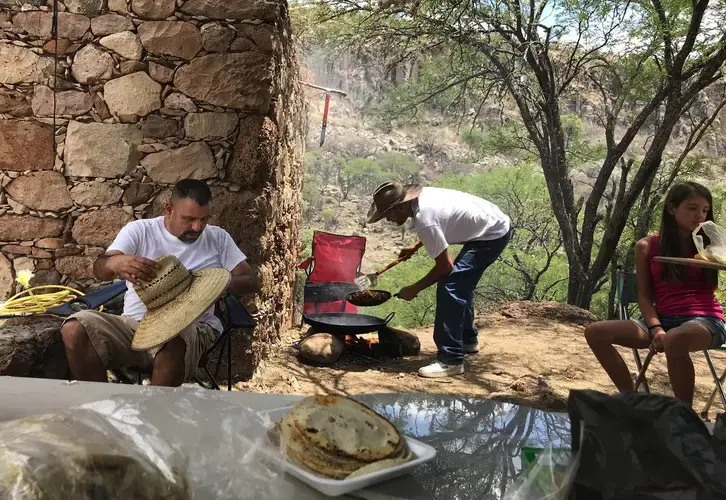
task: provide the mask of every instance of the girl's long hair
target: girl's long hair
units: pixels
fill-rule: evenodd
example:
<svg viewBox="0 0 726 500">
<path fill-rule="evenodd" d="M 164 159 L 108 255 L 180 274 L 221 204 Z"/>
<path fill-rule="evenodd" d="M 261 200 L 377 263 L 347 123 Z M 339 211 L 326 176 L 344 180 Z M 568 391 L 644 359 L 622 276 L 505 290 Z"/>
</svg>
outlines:
<svg viewBox="0 0 726 500">
<path fill-rule="evenodd" d="M 689 181 L 676 184 L 668 191 L 663 208 L 660 233 L 660 251 L 663 256 L 676 257 L 683 257 L 688 254 L 696 253 L 696 247 L 691 237 L 684 248 L 680 233 L 680 229 L 674 216 L 668 212 L 669 203 L 674 209 L 687 200 L 696 197 L 702 197 L 707 201 L 710 207 L 706 217 L 707 221 L 714 221 L 712 195 L 706 187 L 698 183 Z M 682 281 L 684 274 L 684 266 L 671 264 L 663 264 L 661 276 L 666 281 Z M 704 278 L 715 290 L 718 286 L 718 270 L 702 268 Z M 704 244 L 708 244 L 708 239 L 704 233 Z"/>
</svg>

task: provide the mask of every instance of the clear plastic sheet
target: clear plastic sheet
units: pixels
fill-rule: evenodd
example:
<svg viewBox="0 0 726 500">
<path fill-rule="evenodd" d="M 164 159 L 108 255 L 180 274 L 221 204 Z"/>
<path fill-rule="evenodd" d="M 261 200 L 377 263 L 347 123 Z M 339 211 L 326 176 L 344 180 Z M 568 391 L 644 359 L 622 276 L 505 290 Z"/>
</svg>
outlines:
<svg viewBox="0 0 726 500">
<path fill-rule="evenodd" d="M 704 259 L 726 265 L 726 229 L 717 225 L 712 221 L 707 221 L 700 224 L 698 228 L 693 232 L 693 239 L 699 255 Z M 708 245 L 704 246 L 704 238 L 698 234 L 702 229 L 710 241 Z"/>
<path fill-rule="evenodd" d="M 306 488 L 285 477 L 279 465 L 267 459 L 270 448 L 263 420 L 255 411 L 228 402 L 217 392 L 201 390 L 156 391 L 144 390 L 139 395 L 115 397 L 87 404 L 65 412 L 0 423 L 0 499 L 104 499 L 194 499 L 311 498 Z M 92 451 L 111 463 L 134 464 L 124 468 L 126 474 L 104 490 L 102 494 L 86 486 L 90 474 L 67 459 L 68 452 L 78 448 Z M 56 491 L 43 491 L 44 495 L 29 495 L 12 489 L 12 480 L 20 475 L 37 477 L 44 488 L 51 484 Z M 56 475 L 48 475 L 49 471 L 60 471 L 69 490 L 60 491 Z M 52 431 L 41 429 L 36 422 L 53 423 Z M 148 491 L 138 491 L 143 485 Z"/>
<path fill-rule="evenodd" d="M 0 424 L 0 499 L 37 499 L 50 500 L 103 498 L 166 499 L 173 500 L 189 498 L 186 480 L 186 462 L 183 456 L 163 441 L 146 434 L 145 430 L 137 429 L 143 434 L 144 448 L 138 448 L 133 441 L 98 413 L 86 409 L 26 418 Z"/>
</svg>

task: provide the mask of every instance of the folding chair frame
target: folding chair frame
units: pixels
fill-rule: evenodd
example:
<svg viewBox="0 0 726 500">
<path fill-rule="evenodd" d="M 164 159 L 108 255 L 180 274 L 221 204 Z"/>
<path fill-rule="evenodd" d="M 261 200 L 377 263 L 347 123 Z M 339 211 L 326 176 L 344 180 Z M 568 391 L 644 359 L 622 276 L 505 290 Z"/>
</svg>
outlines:
<svg viewBox="0 0 726 500">
<path fill-rule="evenodd" d="M 198 367 L 202 369 L 209 379 L 209 383 L 214 390 L 221 390 L 216 380 L 226 348 L 227 354 L 227 390 L 232 391 L 232 334 L 235 329 L 253 329 L 257 324 L 234 295 L 226 294 L 218 303 L 217 313 L 221 317 L 224 329 L 222 333 L 209 349 L 202 355 Z M 213 376 L 208 366 L 210 357 L 220 345 L 221 349 L 217 361 L 214 374 Z M 200 386 L 208 388 L 197 376 L 195 380 Z"/>
<path fill-rule="evenodd" d="M 636 275 L 629 273 L 624 273 L 621 266 L 618 266 L 616 271 L 617 287 L 617 295 L 618 305 L 617 309 L 618 319 L 623 320 L 630 320 L 630 316 L 628 308 L 632 302 L 637 302 L 637 296 L 633 296 L 632 286 L 628 280 L 634 280 Z M 639 385 L 638 381 L 641 381 L 645 392 L 650 393 L 649 385 L 645 377 L 645 373 L 644 366 L 647 371 L 647 366 L 641 359 L 638 349 L 632 349 L 636 367 L 639 373 L 635 389 L 637 392 Z M 651 360 L 646 358 L 647 364 Z"/>
<path fill-rule="evenodd" d="M 711 356 L 708 349 L 703 352 L 715 385 L 707 401 L 705 406 L 699 415 L 705 419 L 718 393 L 724 409 L 726 409 L 726 394 L 724 393 L 723 384 L 726 380 L 726 368 L 720 377 L 719 377 Z M 635 278 L 635 274 L 623 273 L 622 268 L 618 265 L 617 277 L 618 315 L 619 319 L 630 319 L 628 311 L 628 306 L 631 301 L 632 297 L 629 297 L 627 280 Z M 638 391 L 642 383 L 645 392 L 650 392 L 646 377 L 647 369 L 654 355 L 654 352 L 649 352 L 642 363 L 639 353 L 637 349 L 633 349 L 636 366 L 638 370 L 638 375 L 635 385 L 635 391 Z M 723 346 L 721 349 L 726 350 Z"/>
</svg>

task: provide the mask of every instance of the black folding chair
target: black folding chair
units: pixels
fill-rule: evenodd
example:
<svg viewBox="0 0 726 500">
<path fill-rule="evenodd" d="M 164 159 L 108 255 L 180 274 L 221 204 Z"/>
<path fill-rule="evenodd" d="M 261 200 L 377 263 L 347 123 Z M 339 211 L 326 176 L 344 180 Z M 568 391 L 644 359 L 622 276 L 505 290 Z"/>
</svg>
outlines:
<svg viewBox="0 0 726 500">
<path fill-rule="evenodd" d="M 227 367 L 227 390 L 232 391 L 232 334 L 239 329 L 246 329 L 249 334 L 256 325 L 255 321 L 240 302 L 238 298 L 231 294 L 225 294 L 216 304 L 215 313 L 221 320 L 223 327 L 223 331 L 215 341 L 205 352 L 200 359 L 198 366 L 206 375 L 209 380 L 205 381 L 198 377 L 193 380 L 202 387 L 213 390 L 221 390 L 217 380 L 226 349 Z M 135 367 L 130 367 L 126 369 L 136 372 L 135 382 L 124 370 L 110 370 L 120 383 L 131 384 L 142 384 L 145 377 L 149 377 L 150 373 Z M 209 366 L 215 353 L 219 350 L 219 354 L 217 358 L 214 375 L 211 371 Z"/>
<path fill-rule="evenodd" d="M 97 309 L 127 291 L 127 282 L 122 280 L 106 286 L 54 308 L 48 309 L 45 314 L 65 318 L 77 312 L 85 310 Z"/>
<path fill-rule="evenodd" d="M 616 272 L 617 311 L 618 319 L 623 320 L 631 320 L 630 309 L 634 304 L 637 305 L 637 285 L 634 273 L 624 273 L 619 265 Z M 638 389 L 638 382 L 641 382 L 646 393 L 650 392 L 647 380 L 645 378 L 645 371 L 643 367 L 647 368 L 647 364 L 644 365 L 637 349 L 632 349 L 637 370 L 639 374 L 636 387 L 636 392 Z M 646 363 L 649 363 L 652 356 L 646 357 Z"/>
<path fill-rule="evenodd" d="M 216 390 L 221 389 L 216 379 L 219 375 L 220 366 L 226 350 L 227 358 L 227 388 L 231 391 L 232 383 L 232 369 L 231 365 L 232 343 L 232 333 L 238 329 L 253 329 L 257 324 L 236 297 L 230 294 L 226 294 L 218 300 L 215 309 L 215 313 L 221 320 L 223 327 L 223 331 L 210 348 L 202 355 L 198 366 L 206 375 L 209 380 L 205 382 L 198 378 L 194 379 L 200 386 Z M 61 306 L 48 310 L 47 314 L 65 318 L 77 312 L 84 310 L 97 309 L 127 291 L 127 285 L 125 281 L 119 281 L 66 303 Z M 134 366 L 127 369 L 136 372 L 136 382 L 123 370 L 110 370 L 120 383 L 142 383 L 145 373 Z M 209 368 L 214 353 L 219 350 L 214 376 Z"/>
<path fill-rule="evenodd" d="M 218 301 L 215 313 L 221 320 L 223 325 L 223 331 L 211 347 L 202 355 L 198 367 L 202 369 L 209 379 L 210 388 L 197 377 L 195 380 L 200 386 L 216 390 L 220 390 L 217 380 L 222 359 L 226 348 L 227 356 L 227 390 L 232 391 L 232 335 L 235 330 L 244 329 L 249 335 L 256 325 L 256 322 L 240 302 L 238 298 L 231 294 L 227 294 Z M 209 363 L 214 353 L 219 347 L 220 349 L 216 364 L 214 377 L 209 369 Z"/>
<path fill-rule="evenodd" d="M 618 315 L 619 319 L 630 319 L 629 310 L 629 306 L 634 303 L 637 304 L 637 289 L 635 275 L 630 273 L 623 273 L 621 268 L 617 268 L 617 277 Z M 726 395 L 723 389 L 723 384 L 726 380 L 726 368 L 720 377 L 719 377 L 708 349 L 703 352 L 715 385 L 714 388 L 703 409 L 700 414 L 702 418 L 706 418 L 717 394 L 718 394 L 724 408 L 726 409 Z M 635 385 L 636 392 L 642 383 L 645 392 L 650 392 L 645 374 L 654 355 L 654 352 L 649 352 L 642 363 L 637 349 L 633 349 L 635 361 L 638 371 L 638 375 Z M 726 344 L 717 349 L 726 352 Z"/>
</svg>

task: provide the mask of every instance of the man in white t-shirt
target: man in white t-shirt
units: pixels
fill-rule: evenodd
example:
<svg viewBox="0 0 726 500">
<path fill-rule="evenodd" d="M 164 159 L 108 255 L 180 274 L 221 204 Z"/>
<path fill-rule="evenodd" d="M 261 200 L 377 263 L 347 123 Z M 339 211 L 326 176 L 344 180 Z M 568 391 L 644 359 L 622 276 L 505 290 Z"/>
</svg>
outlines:
<svg viewBox="0 0 726 500">
<path fill-rule="evenodd" d="M 397 296 L 410 302 L 423 290 L 437 282 L 437 302 L 434 332 L 434 340 L 438 348 L 437 358 L 433 363 L 420 369 L 419 376 L 433 378 L 462 374 L 464 355 L 478 352 L 478 333 L 474 323 L 474 291 L 485 269 L 497 259 L 513 235 L 510 219 L 494 204 L 464 192 L 416 185 L 403 186 L 396 182 L 386 182 L 376 189 L 368 216 L 369 224 L 383 219 L 403 225 L 409 218 L 413 218 L 413 228 L 420 240 L 414 245 L 401 251 L 400 258 L 409 259 L 423 246 L 436 265 L 418 282 L 400 289 Z M 465 245 L 453 263 L 448 247 L 453 244 Z"/>
<path fill-rule="evenodd" d="M 94 275 L 105 282 L 119 277 L 133 284 L 154 279 L 157 265 L 154 259 L 164 255 L 175 255 L 188 270 L 195 271 L 210 268 L 226 268 L 233 274 L 227 291 L 237 295 L 249 295 L 259 292 L 259 280 L 246 261 L 246 257 L 225 230 L 208 224 L 210 215 L 211 191 L 203 181 L 188 179 L 177 183 L 161 217 L 133 221 L 123 228 L 105 253 L 94 261 Z M 149 351 L 134 351 L 131 346 L 135 330 L 147 310 L 130 285 L 125 296 L 123 316 L 119 316 L 93 311 L 83 311 L 69 317 L 62 326 L 61 333 L 72 374 L 78 380 L 106 382 L 106 369 L 133 367 L 152 371 L 151 385 L 178 386 L 186 380 L 194 377 L 200 357 L 213 343 L 222 330 L 222 324 L 214 314 L 214 307 L 210 308 L 195 323 L 167 343 Z"/>
</svg>

